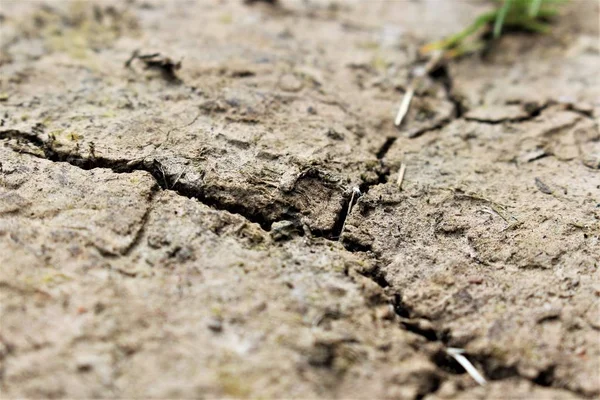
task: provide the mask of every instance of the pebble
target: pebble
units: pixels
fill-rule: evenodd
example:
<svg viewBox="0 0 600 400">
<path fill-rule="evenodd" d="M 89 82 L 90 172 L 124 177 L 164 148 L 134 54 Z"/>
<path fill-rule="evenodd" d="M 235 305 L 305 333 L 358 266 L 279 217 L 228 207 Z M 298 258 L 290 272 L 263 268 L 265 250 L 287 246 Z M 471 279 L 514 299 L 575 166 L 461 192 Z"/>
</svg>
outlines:
<svg viewBox="0 0 600 400">
<path fill-rule="evenodd" d="M 280 79 L 279 84 L 280 89 L 284 91 L 291 92 L 297 92 L 301 90 L 303 86 L 302 81 L 298 79 L 295 75 L 291 74 L 286 74 Z"/>
<path fill-rule="evenodd" d="M 223 324 L 221 319 L 217 318 L 213 318 L 208 322 L 207 326 L 210 330 L 216 333 L 221 332 L 222 332 L 223 328 Z"/>
</svg>

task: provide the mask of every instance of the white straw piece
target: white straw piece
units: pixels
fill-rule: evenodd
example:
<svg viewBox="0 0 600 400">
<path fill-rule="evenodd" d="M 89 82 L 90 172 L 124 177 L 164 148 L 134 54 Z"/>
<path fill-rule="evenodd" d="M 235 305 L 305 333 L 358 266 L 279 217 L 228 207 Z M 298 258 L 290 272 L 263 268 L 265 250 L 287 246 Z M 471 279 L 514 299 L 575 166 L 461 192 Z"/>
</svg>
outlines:
<svg viewBox="0 0 600 400">
<path fill-rule="evenodd" d="M 411 102 L 414 95 L 414 90 L 412 87 L 408 89 L 403 98 L 400 106 L 395 120 L 395 124 L 396 126 L 400 126 L 409 109 L 410 105 Z"/>
<path fill-rule="evenodd" d="M 174 188 L 184 173 L 185 171 L 185 169 L 183 169 L 177 177 L 173 184 L 172 183 L 172 188 Z"/>
<path fill-rule="evenodd" d="M 406 164 L 402 163 L 401 164 L 400 169 L 398 174 L 397 185 L 399 189 L 401 189 L 405 174 L 406 168 Z"/>
<path fill-rule="evenodd" d="M 463 355 L 464 351 L 463 349 L 455 348 L 447 348 L 446 352 L 456 360 L 465 370 L 479 385 L 483 386 L 487 384 L 487 382 L 483 376 L 479 372 L 467 358 Z"/>
</svg>

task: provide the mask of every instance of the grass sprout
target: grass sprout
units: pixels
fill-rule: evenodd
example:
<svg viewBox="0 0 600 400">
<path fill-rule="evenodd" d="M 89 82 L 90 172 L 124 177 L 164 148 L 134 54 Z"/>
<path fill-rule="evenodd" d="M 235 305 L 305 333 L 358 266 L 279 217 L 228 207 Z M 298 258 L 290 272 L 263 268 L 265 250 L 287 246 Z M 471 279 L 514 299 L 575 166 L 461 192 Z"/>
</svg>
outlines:
<svg viewBox="0 0 600 400">
<path fill-rule="evenodd" d="M 478 51 L 486 47 L 490 38 L 497 39 L 506 29 L 521 30 L 537 33 L 547 33 L 550 29 L 550 19 L 558 14 L 558 6 L 568 0 L 496 0 L 497 5 L 495 9 L 477 17 L 473 23 L 462 31 L 442 40 L 425 45 L 420 51 L 425 54 L 435 51 L 443 51 L 445 58 L 453 58 Z"/>
</svg>

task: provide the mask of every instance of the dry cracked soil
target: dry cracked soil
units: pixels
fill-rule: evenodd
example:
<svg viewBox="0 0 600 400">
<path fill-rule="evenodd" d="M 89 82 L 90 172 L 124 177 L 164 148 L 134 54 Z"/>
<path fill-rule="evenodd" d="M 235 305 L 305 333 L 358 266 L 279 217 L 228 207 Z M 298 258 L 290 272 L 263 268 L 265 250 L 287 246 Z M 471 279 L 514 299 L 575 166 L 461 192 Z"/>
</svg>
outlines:
<svg viewBox="0 0 600 400">
<path fill-rule="evenodd" d="M 600 396 L 600 100 L 599 3 L 594 0 L 570 1 L 548 35 L 508 33 L 486 53 L 450 62 L 423 77 L 403 127 L 393 127 L 394 114 L 416 70 L 423 67 L 419 46 L 457 31 L 492 5 L 485 1 L 281 1 L 275 5 L 262 1 L 1 1 L 0 8 L 0 391 L 2 398 L 208 398 L 583 399 Z M 480 387 L 448 353 L 458 347 L 489 383 Z M 407 167 L 401 188 L 396 184 L 401 163 Z"/>
</svg>

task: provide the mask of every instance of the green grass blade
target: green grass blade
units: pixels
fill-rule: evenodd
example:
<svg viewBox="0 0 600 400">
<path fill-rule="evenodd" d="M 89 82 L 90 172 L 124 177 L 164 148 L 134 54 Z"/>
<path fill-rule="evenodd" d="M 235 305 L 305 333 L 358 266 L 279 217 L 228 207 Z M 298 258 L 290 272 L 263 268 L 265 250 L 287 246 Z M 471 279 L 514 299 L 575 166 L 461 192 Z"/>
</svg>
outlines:
<svg viewBox="0 0 600 400">
<path fill-rule="evenodd" d="M 532 0 L 529 7 L 529 16 L 533 18 L 537 17 L 543 0 Z"/>
<path fill-rule="evenodd" d="M 544 34 L 549 32 L 550 30 L 550 25 L 532 20 L 526 20 L 528 21 L 524 21 L 519 25 L 523 28 L 533 32 L 542 33 Z"/>
<path fill-rule="evenodd" d="M 502 31 L 502 28 L 507 14 L 511 6 L 512 2 L 512 0 L 504 0 L 503 6 L 500 9 L 497 16 L 495 23 L 493 32 L 493 36 L 495 39 L 499 37 Z"/>
<path fill-rule="evenodd" d="M 558 14 L 558 6 L 567 2 L 569 0 L 494 0 L 497 4 L 496 10 L 480 15 L 470 26 L 456 34 L 442 40 L 425 45 L 420 50 L 423 55 L 435 50 L 441 50 L 445 52 L 445 57 L 451 58 L 480 50 L 486 42 L 481 35 L 483 28 L 488 26 L 492 28 L 492 38 L 497 39 L 507 29 L 519 29 L 546 34 L 550 29 L 549 21 Z"/>
<path fill-rule="evenodd" d="M 449 49 L 459 44 L 468 37 L 473 34 L 484 26 L 492 21 L 496 18 L 497 12 L 493 11 L 494 12 L 489 12 L 479 16 L 471 25 L 462 31 L 446 39 L 432 43 L 431 43 L 424 47 L 424 51 L 428 52 L 434 50 Z"/>
</svg>

